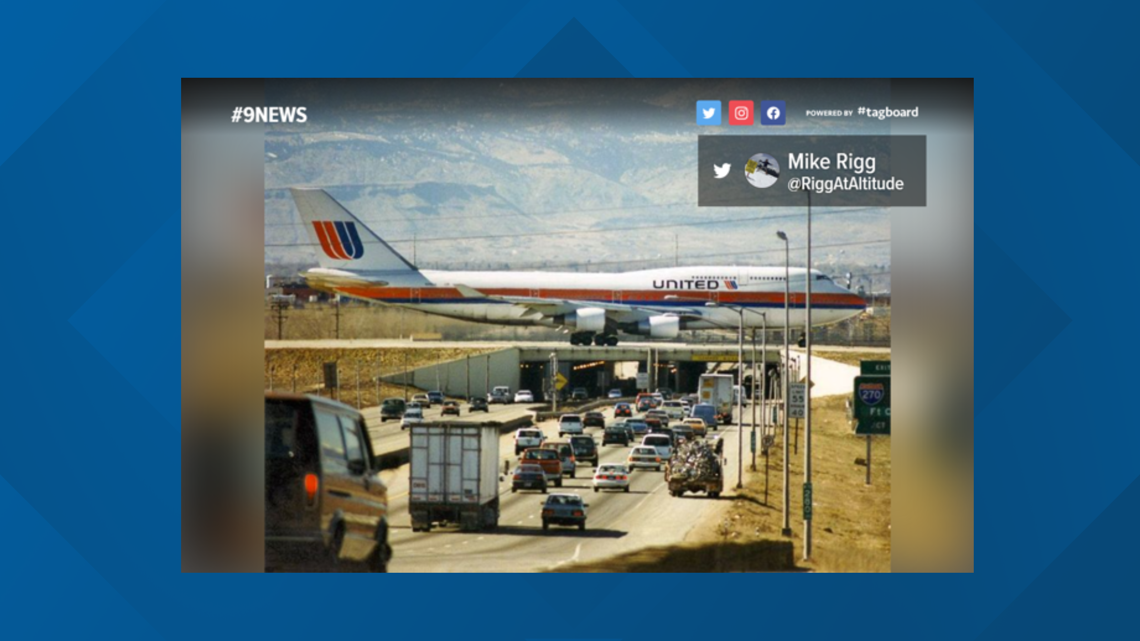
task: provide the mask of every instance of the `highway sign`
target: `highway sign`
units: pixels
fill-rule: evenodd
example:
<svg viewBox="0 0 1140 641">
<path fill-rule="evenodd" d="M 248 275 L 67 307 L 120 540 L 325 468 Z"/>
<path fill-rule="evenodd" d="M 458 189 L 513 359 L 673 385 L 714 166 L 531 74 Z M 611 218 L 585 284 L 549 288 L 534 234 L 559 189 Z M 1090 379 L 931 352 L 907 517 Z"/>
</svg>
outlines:
<svg viewBox="0 0 1140 641">
<path fill-rule="evenodd" d="M 556 389 L 560 390 L 564 388 L 569 382 L 567 378 L 560 372 L 555 375 L 555 385 Z"/>
<path fill-rule="evenodd" d="M 789 393 L 789 410 L 788 418 L 805 418 L 805 383 L 788 383 Z"/>
<path fill-rule="evenodd" d="M 751 433 L 751 452 L 756 452 L 756 433 L 754 429 Z"/>
<path fill-rule="evenodd" d="M 649 377 L 648 372 L 638 372 L 636 375 L 636 385 L 638 389 L 648 389 L 649 381 Z"/>
<path fill-rule="evenodd" d="M 879 376 L 891 376 L 891 361 L 860 361 L 861 371 L 861 375 L 868 376 L 878 375 Z"/>
<path fill-rule="evenodd" d="M 890 376 L 859 376 L 854 379 L 854 418 L 856 422 L 855 434 L 862 435 L 890 434 Z"/>
</svg>

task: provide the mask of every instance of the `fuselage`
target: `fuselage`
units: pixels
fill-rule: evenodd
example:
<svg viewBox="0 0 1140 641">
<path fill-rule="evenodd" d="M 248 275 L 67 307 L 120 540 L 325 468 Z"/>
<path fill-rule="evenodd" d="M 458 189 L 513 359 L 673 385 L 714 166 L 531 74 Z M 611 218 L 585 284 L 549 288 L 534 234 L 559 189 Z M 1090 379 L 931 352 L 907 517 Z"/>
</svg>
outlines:
<svg viewBox="0 0 1140 641">
<path fill-rule="evenodd" d="M 792 268 L 776 267 L 680 267 L 612 273 L 477 271 L 446 271 L 424 270 L 410 273 L 354 272 L 318 268 L 305 273 L 311 284 L 354 298 L 411 308 L 415 310 L 470 321 L 502 324 L 560 326 L 557 314 L 537 312 L 533 306 L 493 298 L 500 297 L 550 302 L 573 301 L 566 310 L 591 302 L 608 306 L 628 306 L 641 315 L 674 312 L 686 317 L 682 329 L 733 329 L 738 327 L 779 329 L 785 326 L 785 286 L 789 290 L 787 321 L 793 327 L 802 327 L 805 322 L 807 271 L 802 268 Z M 857 315 L 866 309 L 863 299 L 815 270 L 811 272 L 811 309 L 813 325 L 832 324 Z M 702 318 L 695 319 L 685 311 L 699 309 Z M 650 307 L 653 311 L 644 311 L 640 306 Z M 472 295 L 472 289 L 484 296 Z"/>
</svg>

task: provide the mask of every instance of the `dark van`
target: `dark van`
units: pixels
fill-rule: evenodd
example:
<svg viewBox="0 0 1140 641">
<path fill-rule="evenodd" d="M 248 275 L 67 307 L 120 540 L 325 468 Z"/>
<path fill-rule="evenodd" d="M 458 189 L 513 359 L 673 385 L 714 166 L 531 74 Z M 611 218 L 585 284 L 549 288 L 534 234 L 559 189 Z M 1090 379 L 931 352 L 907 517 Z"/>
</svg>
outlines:
<svg viewBox="0 0 1140 641">
<path fill-rule="evenodd" d="M 338 571 L 360 566 L 378 572 L 386 572 L 391 553 L 388 541 L 387 487 L 380 479 L 363 418 L 359 412 L 344 404 L 313 396 L 266 392 L 265 403 L 265 566 L 267 571 Z"/>
</svg>

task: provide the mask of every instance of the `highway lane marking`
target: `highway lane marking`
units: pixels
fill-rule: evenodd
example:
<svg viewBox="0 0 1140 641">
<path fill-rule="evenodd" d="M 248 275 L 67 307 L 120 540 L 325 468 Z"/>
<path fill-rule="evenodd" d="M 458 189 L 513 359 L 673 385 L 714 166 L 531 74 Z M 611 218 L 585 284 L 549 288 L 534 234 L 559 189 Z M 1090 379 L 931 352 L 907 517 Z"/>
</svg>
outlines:
<svg viewBox="0 0 1140 641">
<path fill-rule="evenodd" d="M 574 563 L 578 561 L 580 557 L 580 553 L 584 542 L 579 542 L 576 547 L 573 556 L 568 559 L 565 559 L 556 563 L 554 567 L 558 567 L 566 563 Z"/>
</svg>

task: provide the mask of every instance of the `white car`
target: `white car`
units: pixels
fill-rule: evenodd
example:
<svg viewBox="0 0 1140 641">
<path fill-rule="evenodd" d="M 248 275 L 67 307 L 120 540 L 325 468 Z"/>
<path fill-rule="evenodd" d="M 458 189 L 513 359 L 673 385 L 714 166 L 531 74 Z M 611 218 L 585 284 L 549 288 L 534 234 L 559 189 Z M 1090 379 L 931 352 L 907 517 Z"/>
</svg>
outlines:
<svg viewBox="0 0 1140 641">
<path fill-rule="evenodd" d="M 426 394 L 416 394 L 412 397 L 412 401 L 417 403 L 421 406 L 425 408 L 430 408 L 431 404 L 429 396 Z"/>
<path fill-rule="evenodd" d="M 685 410 L 681 401 L 667 400 L 662 405 L 662 409 L 666 412 L 669 419 L 672 420 L 679 420 L 683 418 L 685 414 Z"/>
<path fill-rule="evenodd" d="M 622 391 L 619 389 L 610 389 L 607 395 L 608 399 L 617 399 L 622 397 Z"/>
<path fill-rule="evenodd" d="M 663 459 L 668 459 L 672 451 L 672 439 L 666 434 L 651 434 L 644 435 L 641 446 L 654 448 L 658 455 Z"/>
<path fill-rule="evenodd" d="M 541 447 L 546 438 L 542 431 L 536 428 L 519 428 L 514 435 L 515 445 L 515 456 L 529 448 L 536 448 Z"/>
<path fill-rule="evenodd" d="M 662 470 L 662 460 L 655 448 L 647 446 L 637 446 L 632 448 L 629 456 L 627 462 L 631 470 L 641 468 L 652 468 L 658 471 Z"/>
<path fill-rule="evenodd" d="M 619 464 L 603 464 L 597 468 L 593 480 L 593 489 L 595 493 L 602 489 L 617 489 L 626 492 L 630 491 L 629 470 L 625 465 Z"/>
<path fill-rule="evenodd" d="M 559 417 L 558 433 L 560 437 L 567 434 L 576 435 L 580 435 L 584 433 L 584 427 L 580 415 L 576 414 L 564 414 Z"/>
<path fill-rule="evenodd" d="M 424 421 L 423 410 L 419 407 L 409 407 L 405 412 L 401 421 L 401 430 L 408 429 L 411 425 L 421 423 Z"/>
<path fill-rule="evenodd" d="M 514 397 L 514 403 L 534 403 L 534 397 L 531 391 L 527 390 L 519 390 Z"/>
</svg>

